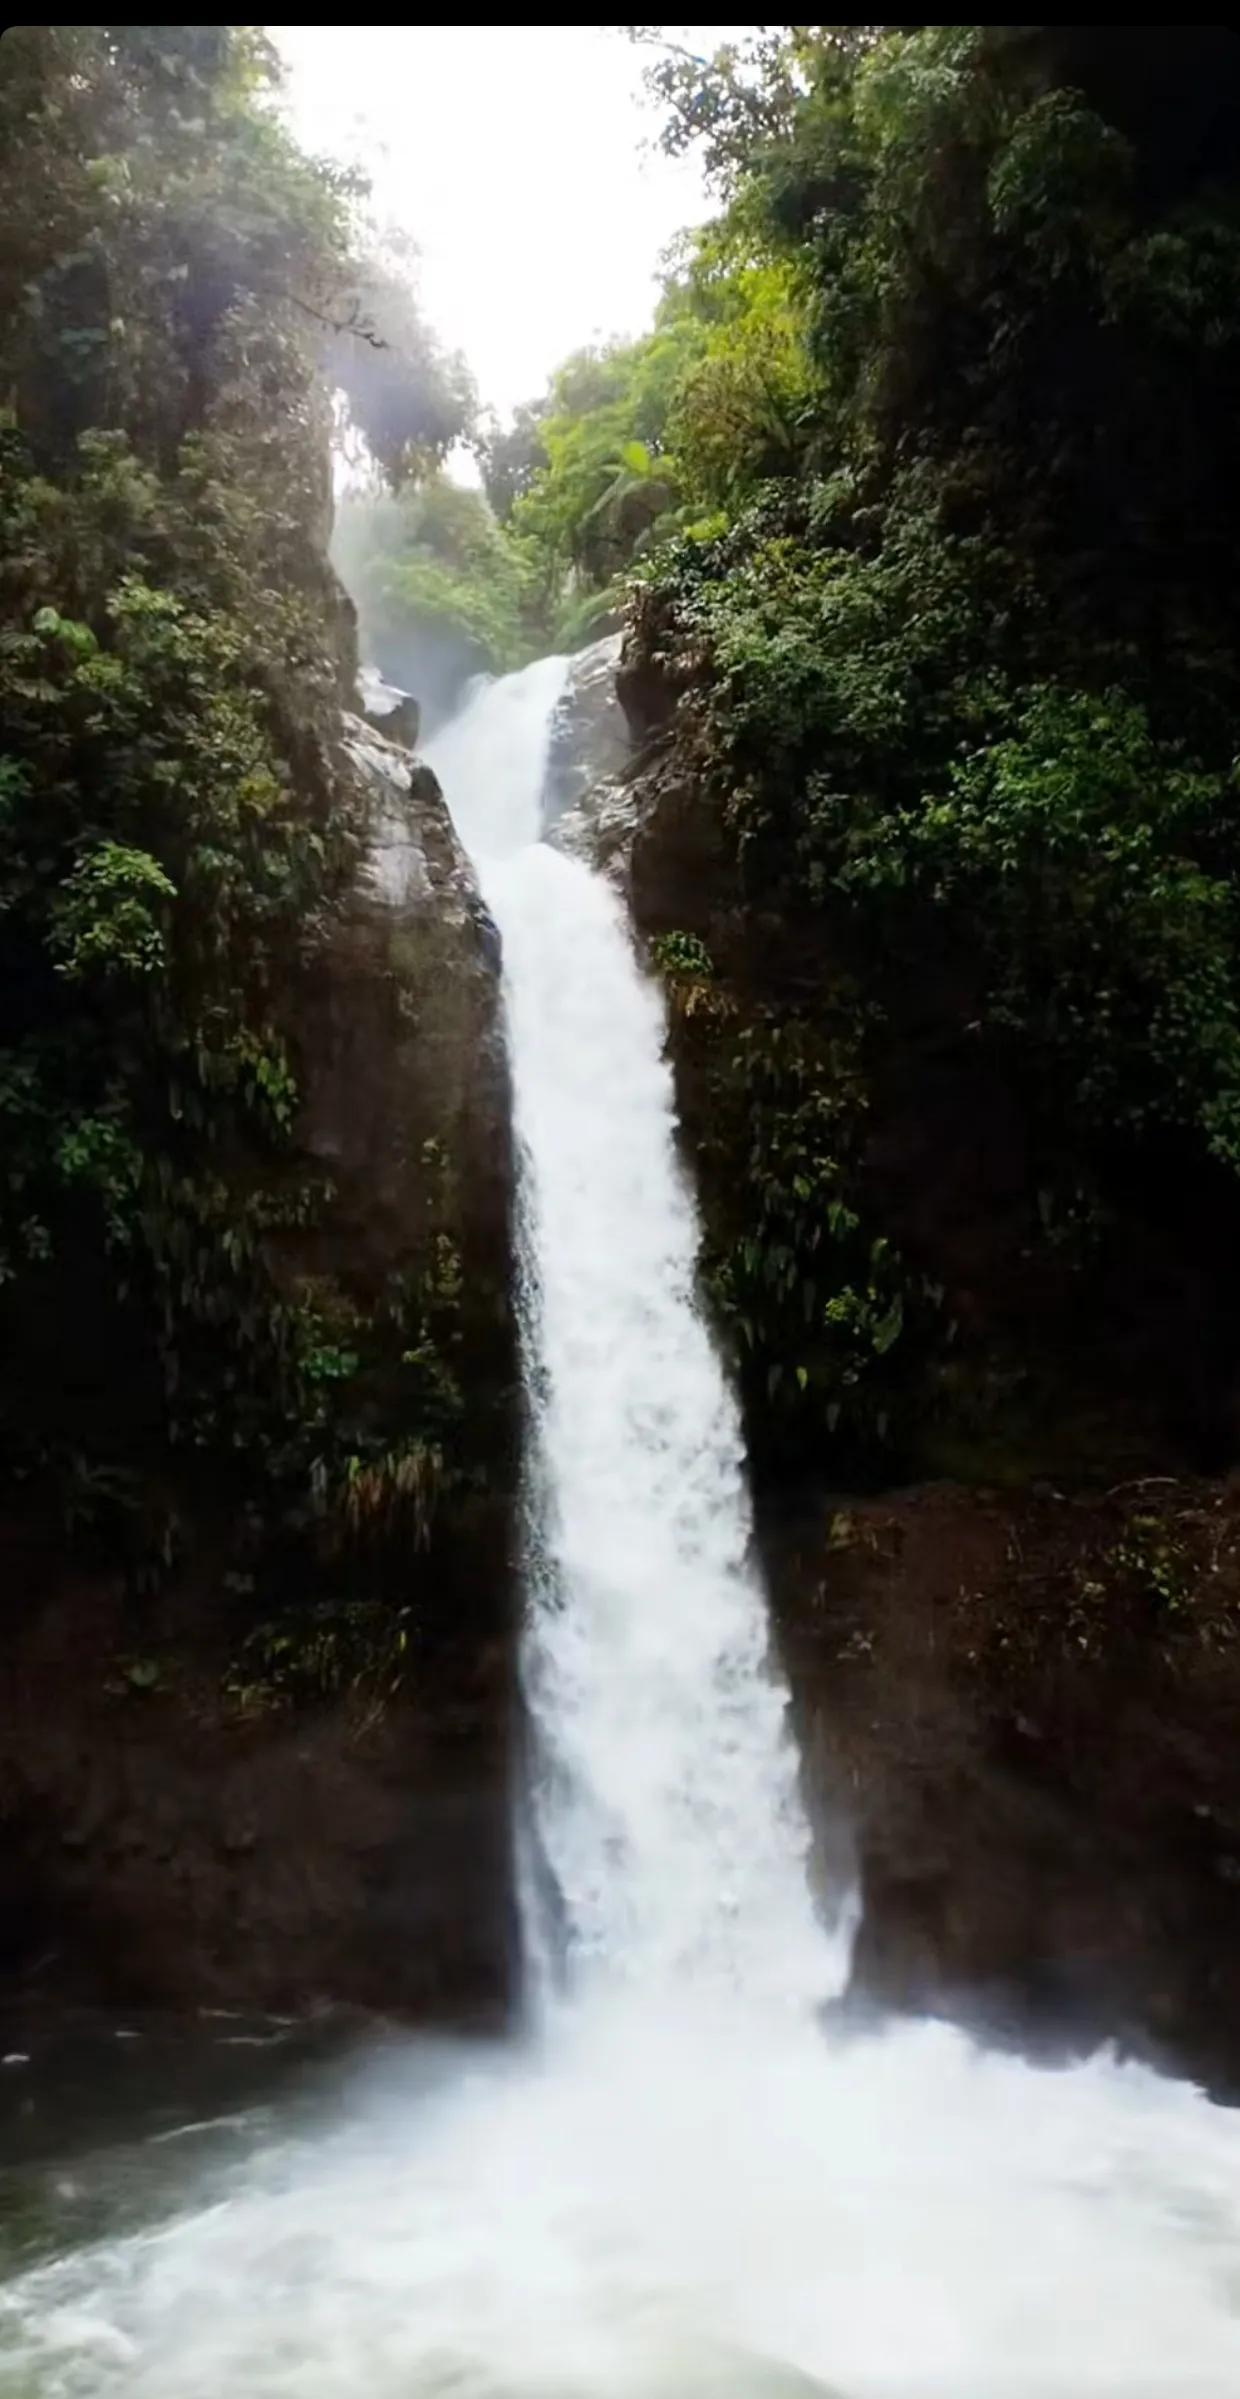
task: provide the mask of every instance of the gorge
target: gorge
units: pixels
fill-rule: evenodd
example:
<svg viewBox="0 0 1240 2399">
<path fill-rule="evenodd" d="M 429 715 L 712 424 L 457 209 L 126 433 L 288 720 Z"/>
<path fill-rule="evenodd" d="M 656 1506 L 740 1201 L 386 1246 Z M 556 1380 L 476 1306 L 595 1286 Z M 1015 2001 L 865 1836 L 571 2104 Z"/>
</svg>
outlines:
<svg viewBox="0 0 1240 2399">
<path fill-rule="evenodd" d="M 694 1300 L 694 1211 L 677 1165 L 658 999 L 635 961 L 616 897 L 585 868 L 539 843 L 538 807 L 561 661 L 475 696 L 436 754 L 501 931 L 521 1172 L 528 1489 L 523 1664 L 532 1728 L 526 1798 L 540 1871 L 526 1876 L 527 1957 L 560 1961 L 532 1990 L 529 2030 L 500 2048 L 358 2061 L 324 2119 L 236 2137 L 246 2155 L 189 2177 L 165 2220 L 70 2251 L 0 2289 L 0 2372 L 18 2390 L 204 2399 L 224 2388 L 332 2399 L 351 2392 L 579 2393 L 837 2390 L 869 2399 L 1051 2399 L 1090 2391 L 1210 2399 L 1227 2388 L 1240 2354 L 1231 2261 L 1239 2232 L 1240 2120 L 1179 2084 L 1104 2058 L 1053 2072 L 980 2051 L 945 2025 L 832 2026 L 851 1930 L 846 1891 L 836 1889 L 834 1943 L 811 1905 L 792 1750 L 749 1548 L 743 1464 L 732 1405 Z"/>
<path fill-rule="evenodd" d="M 0 34 L 0 2048 L 0 2394 L 6 2399 L 809 2399 L 1232 2399 L 1240 2365 L 1240 838 L 1240 453 L 1240 46 L 1228 28 L 735 28 L 698 51 L 674 29 L 516 29 L 462 77 L 418 79 L 448 29 L 18 28 Z M 526 356 L 553 315 L 596 324 L 607 245 L 646 275 L 633 180 L 644 88 L 661 165 L 704 215 L 660 260 L 646 328 L 587 337 L 522 405 L 481 393 L 444 335 L 471 292 Z M 411 241 L 455 243 L 460 286 L 433 327 Z"/>
</svg>

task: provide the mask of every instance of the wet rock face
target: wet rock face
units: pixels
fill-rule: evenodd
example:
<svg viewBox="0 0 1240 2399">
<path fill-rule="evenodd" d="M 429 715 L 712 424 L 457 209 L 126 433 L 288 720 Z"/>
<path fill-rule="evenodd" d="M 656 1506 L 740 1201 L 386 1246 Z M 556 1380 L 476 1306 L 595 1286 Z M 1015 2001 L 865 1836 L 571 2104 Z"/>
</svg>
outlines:
<svg viewBox="0 0 1240 2399">
<path fill-rule="evenodd" d="M 387 682 L 372 668 L 362 668 L 358 678 L 358 686 L 362 704 L 362 716 L 366 725 L 400 747 L 411 751 L 416 749 L 421 723 L 421 709 L 418 700 L 409 693 Z"/>
<path fill-rule="evenodd" d="M 576 659 L 555 722 L 547 789 L 547 839 L 618 881 L 628 896 L 639 931 L 657 930 L 666 918 L 669 895 L 666 777 L 660 759 L 648 760 L 637 743 L 631 719 L 620 697 L 620 637 L 610 635 Z M 694 889 L 700 894 L 704 887 L 694 869 Z"/>
<path fill-rule="evenodd" d="M 346 751 L 371 800 L 371 843 L 366 867 L 308 996 L 301 1043 L 306 1062 L 303 1140 L 333 1169 L 347 1226 L 333 1226 L 330 1241 L 389 1265 L 424 1236 L 427 1205 L 426 1144 L 433 1142 L 450 1167 L 444 1227 L 485 1282 L 498 1312 L 504 1310 L 511 1183 L 507 1077 L 500 1021 L 498 939 L 433 774 L 359 719 L 346 719 Z"/>
<path fill-rule="evenodd" d="M 1122 1464 L 1067 1494 L 1039 1481 L 998 1491 L 949 1482 L 861 1497 L 828 1489 L 829 1457 L 818 1479 L 792 1490 L 757 1471 L 756 1502 L 775 1625 L 788 1669 L 824 1888 L 857 1876 L 864 1902 L 850 2005 L 949 2014 L 999 2038 L 1052 2052 L 1112 2040 L 1234 2097 L 1240 2090 L 1240 1494 L 1232 1484 L 1182 1482 L 1155 1443 L 1136 1482 Z M 778 987 L 790 929 L 752 925 L 740 904 L 728 837 L 685 743 L 668 737 L 678 661 L 660 651 L 657 626 L 621 662 L 620 683 L 636 746 L 572 798 L 551 836 L 622 879 L 641 933 L 679 928 L 703 939 L 743 1007 Z M 900 1092 L 883 1083 L 873 1148 L 890 1187 L 903 1163 L 908 1206 L 931 1218 L 925 1239 L 959 1246 L 961 1283 L 979 1284 L 993 1250 L 995 1286 L 1009 1287 L 1014 1271 L 1000 1206 L 1010 1142 L 998 1102 L 972 1099 L 963 1119 L 913 1050 L 897 1060 L 925 1117 L 922 1147 L 908 1141 Z M 695 1081 L 693 1050 L 673 1017 L 670 1036 L 681 1107 L 698 1173 L 721 1171 L 708 1141 L 710 1094 Z"/>
<path fill-rule="evenodd" d="M 550 840 L 615 878 L 624 886 L 638 931 L 646 935 L 674 928 L 713 935 L 715 913 L 733 900 L 725 837 L 716 811 L 704 798 L 697 780 L 664 737 L 674 701 L 660 668 L 636 649 L 631 635 L 609 636 L 575 658 L 553 731 L 546 818 Z"/>
<path fill-rule="evenodd" d="M 424 1667 L 417 1686 L 381 1707 L 356 1701 L 244 1717 L 222 1703 L 220 1665 L 210 1634 L 222 1600 L 204 1562 L 146 1631 L 166 1663 L 157 1688 L 142 1692 L 118 1686 L 117 1661 L 133 1643 L 132 1612 L 113 1583 L 66 1575 L 63 1558 L 0 1540 L 0 1559 L 25 1600 L 25 1620 L 0 1661 L 5 1733 L 0 1759 L 0 1997 L 52 2007 L 64 2001 L 183 2008 L 248 2005 L 299 2010 L 330 1999 L 435 2021 L 493 2027 L 506 2019 L 515 1985 L 516 1939 L 507 1829 L 509 1664 L 503 1644 Z"/>
<path fill-rule="evenodd" d="M 475 1500 L 454 1505 L 436 1539 L 436 1565 L 473 1596 L 462 1620 L 441 1608 L 461 1640 L 508 1636 L 514 1603 L 506 1558 L 518 1444 L 511 1266 L 512 1158 L 509 1085 L 500 1009 L 500 943 L 433 773 L 356 718 L 345 726 L 346 757 L 369 797 L 370 845 L 365 867 L 303 997 L 300 1031 L 303 1107 L 299 1130 L 305 1149 L 330 1169 L 335 1194 L 329 1220 L 299 1251 L 298 1267 L 340 1276 L 362 1306 L 381 1304 L 393 1277 L 419 1272 L 440 1236 L 460 1261 L 459 1338 L 452 1369 L 468 1399 L 466 1434 Z M 469 1522 L 483 1526 L 487 1571 L 471 1569 Z"/>
<path fill-rule="evenodd" d="M 865 1907 L 854 1960 L 854 2003 L 958 2017 L 988 2035 L 1059 2054 L 1107 2040 L 1235 2098 L 1240 2092 L 1240 1755 L 1233 1734 L 1240 1702 L 1240 1491 L 1232 1484 L 1159 1478 L 1092 1495 L 1001 1493 L 941 1484 L 869 1498 L 767 1503 L 761 1514 L 776 1623 L 791 1682 L 810 1808 L 828 1861 L 839 1862 L 839 1826 L 849 1827 Z"/>
<path fill-rule="evenodd" d="M 553 721 L 544 796 L 544 826 L 549 831 L 567 817 L 588 821 L 597 791 L 621 776 L 630 761 L 632 746 L 630 731 L 616 692 L 616 670 L 620 652 L 620 635 L 609 635 L 575 656 Z"/>
<path fill-rule="evenodd" d="M 665 599 L 649 585 L 636 596 L 621 645 L 617 671 L 617 692 L 635 743 L 643 745 L 668 728 L 674 718 L 681 697 L 692 685 L 702 664 L 687 647 Z"/>
<path fill-rule="evenodd" d="M 367 1307 L 443 1233 L 461 1260 L 460 1342 L 452 1364 L 468 1397 L 468 1485 L 436 1515 L 429 1550 L 393 1563 L 426 1625 L 396 1692 L 295 1705 L 237 1699 L 230 1596 L 212 1554 L 211 1495 L 181 1578 L 136 1614 L 117 1577 L 87 1574 L 58 1541 L 0 1521 L 0 1579 L 16 1599 L 0 1661 L 0 1990 L 152 2004 L 301 2006 L 321 1997 L 380 2006 L 447 2023 L 496 2024 L 516 1988 L 510 1817 L 515 1677 L 516 1376 L 511 1314 L 509 1092 L 499 1012 L 499 943 L 433 775 L 357 716 L 343 724 L 344 770 L 364 787 L 372 836 L 365 865 L 299 995 L 300 1145 L 329 1170 L 336 1197 L 323 1223 L 293 1240 L 290 1272 L 328 1277 Z M 124 1670 L 136 1651 L 147 1662 L 135 1683 Z"/>
</svg>

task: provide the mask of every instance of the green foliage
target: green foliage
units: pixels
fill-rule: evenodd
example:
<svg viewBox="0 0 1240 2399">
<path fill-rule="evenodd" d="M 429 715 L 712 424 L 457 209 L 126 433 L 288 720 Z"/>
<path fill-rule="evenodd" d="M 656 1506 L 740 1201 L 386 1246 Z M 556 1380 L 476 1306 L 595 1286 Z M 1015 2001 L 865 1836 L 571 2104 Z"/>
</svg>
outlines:
<svg viewBox="0 0 1240 2399">
<path fill-rule="evenodd" d="M 731 994 L 717 976 L 711 954 L 698 936 L 682 931 L 670 931 L 656 936 L 650 943 L 650 961 L 662 979 L 669 1004 L 679 1018 L 709 1017 L 721 1023 L 733 1013 L 734 1004 Z"/>
<path fill-rule="evenodd" d="M 1206 1611 L 1200 1626 L 1193 1625 L 1194 1603 L 1203 1573 L 1185 1522 L 1138 1509 L 1126 1515 L 1120 1536 L 1075 1570 L 1070 1581 L 1062 1629 L 1070 1648 L 1092 1664 L 1105 1660 L 1126 1636 L 1185 1634 L 1194 1629 L 1207 1644 L 1217 1635 Z"/>
<path fill-rule="evenodd" d="M 841 984 L 816 1016 L 761 1000 L 719 973 L 700 937 L 677 931 L 655 937 L 650 948 L 678 1015 L 689 1111 L 699 1155 L 706 1226 L 703 1281 L 717 1321 L 734 1354 L 759 1461 L 811 1457 L 820 1443 L 836 1435 L 854 1457 L 893 1444 L 902 1434 L 932 1340 L 941 1337 L 941 1290 L 908 1264 L 867 1216 L 861 1174 L 869 1099 L 862 1066 L 866 1013 L 853 989 Z"/>
<path fill-rule="evenodd" d="M 803 62 L 816 54 L 816 43 L 808 28 L 757 28 L 745 37 L 724 43 L 709 57 L 690 51 L 657 27 L 627 28 L 631 38 L 652 53 L 645 81 L 663 113 L 662 146 L 674 158 L 700 146 L 708 176 L 727 192 L 750 172 L 772 143 L 786 132 L 803 91 Z M 866 44 L 870 28 L 815 29 L 815 36 L 847 54 Z"/>
<path fill-rule="evenodd" d="M 842 1136 L 850 1077 L 868 1108 L 912 1041 L 958 1078 L 1003 1089 L 1018 1112 L 1028 1185 L 1013 1269 L 1034 1255 L 1084 1282 L 1152 1182 L 1168 1219 L 1238 1170 L 1240 935 L 1235 775 L 1240 746 L 1240 622 L 1234 577 L 1240 486 L 1233 431 L 1240 395 L 1240 64 L 1214 28 L 1153 28 L 1121 46 L 1088 28 L 766 29 L 704 61 L 651 38 L 669 148 L 700 141 L 727 207 L 693 249 L 679 288 L 704 344 L 684 365 L 661 435 L 678 493 L 716 511 L 713 527 L 663 523 L 636 610 L 634 642 L 684 694 L 672 736 L 685 773 L 727 833 L 736 882 L 715 900 L 751 954 L 736 1013 L 756 1050 L 798 1022 L 803 1059 L 827 1038 L 843 968 L 865 997 L 850 1068 L 820 1055 L 804 1086 L 703 1120 L 698 1142 L 740 1236 L 715 1245 L 716 1289 L 771 1383 L 808 1429 L 816 1389 L 848 1404 L 873 1385 L 873 1423 L 911 1393 L 914 1360 L 950 1333 L 957 1298 L 938 1311 L 935 1241 L 952 1256 L 957 1235 L 906 1200 L 919 1229 L 905 1259 L 863 1144 Z"/>
<path fill-rule="evenodd" d="M 630 572 L 647 570 L 663 544 L 678 533 L 699 539 L 718 526 L 719 512 L 766 479 L 792 471 L 798 457 L 800 427 L 815 385 L 798 279 L 789 264 L 755 252 L 744 231 L 721 226 L 697 236 L 666 283 L 652 332 L 640 340 L 581 351 L 560 367 L 544 400 L 521 411 L 510 433 L 493 435 L 486 456 L 487 489 L 516 539 L 541 592 L 544 617 L 561 643 L 588 638 L 621 605 Z"/>
<path fill-rule="evenodd" d="M 224 1680 L 224 1695 L 243 1717 L 259 1716 L 352 1693 L 364 1693 L 373 1706 L 396 1696 L 406 1676 L 410 1643 L 410 1612 L 374 1598 L 348 1601 L 327 1601 L 292 1610 L 250 1628 Z"/>
<path fill-rule="evenodd" d="M 661 974 L 668 980 L 682 980 L 693 983 L 709 983 L 714 977 L 713 962 L 705 945 L 697 935 L 681 931 L 671 931 L 655 937 L 650 946 L 652 959 Z"/>
<path fill-rule="evenodd" d="M 355 422 L 394 477 L 439 457 L 467 423 L 469 399 L 454 364 L 440 360 L 387 269 L 358 264 L 353 184 L 300 155 L 269 108 L 270 53 L 252 28 L 13 28 L 4 36 L 0 99 L 0 967 L 6 998 L 0 1058 L 0 1322 L 7 1362 L 0 1411 L 4 1471 L 46 1498 L 73 1537 L 111 1545 L 141 1575 L 169 1567 L 173 1497 L 201 1478 L 220 1499 L 311 1535 L 342 1538 L 368 1473 L 413 1492 L 401 1459 L 437 1460 L 416 1483 L 420 1529 L 452 1464 L 462 1406 L 450 1362 L 461 1306 L 460 1264 L 438 1252 L 439 1170 L 428 1164 L 425 1270 L 363 1304 L 294 1265 L 331 1208 L 331 1189 L 299 1151 L 298 1003 L 357 871 L 366 833 L 363 804 L 335 748 L 338 696 L 353 664 L 323 546 L 329 503 L 330 378 L 350 392 Z"/>
<path fill-rule="evenodd" d="M 877 894 L 918 883 L 937 907 L 959 913 L 985 944 L 985 1013 L 1039 1060 L 1057 1098 L 1069 1098 L 1084 1125 L 1138 1132 L 1157 1122 L 1195 1132 L 1226 1165 L 1240 1170 L 1240 855 L 1233 837 L 1235 771 L 1211 775 L 1193 767 L 1175 747 L 1153 741 L 1145 712 L 1118 691 L 1095 697 L 1043 685 L 1014 699 L 1016 730 L 952 766 L 944 794 L 912 813 L 878 820 L 840 871 L 843 888 Z"/>
<path fill-rule="evenodd" d="M 58 973 L 75 980 L 115 975 L 149 975 L 164 967 L 166 958 L 164 934 L 153 903 L 176 898 L 175 886 L 150 854 L 105 840 L 77 860 L 52 904 L 48 943 Z"/>
<path fill-rule="evenodd" d="M 485 488 L 495 514 L 506 525 L 516 504 L 547 465 L 547 454 L 542 434 L 542 419 L 546 405 L 526 403 L 518 406 L 507 429 L 493 419 L 486 429 L 481 456 Z"/>
<path fill-rule="evenodd" d="M 459 360 L 444 358 L 421 320 L 399 257 L 379 257 L 359 244 L 358 179 L 299 153 L 267 103 L 277 63 L 258 28 L 19 27 L 6 30 L 0 89 L 0 308 L 5 320 L 6 384 L 24 431 L 60 449 L 87 426 L 125 427 L 139 450 L 165 458 L 200 421 L 203 385 L 217 382 L 216 356 L 246 325 L 272 401 L 271 351 L 288 344 L 329 372 L 373 454 L 395 477 L 440 457 L 470 425 L 473 395 Z M 306 434 L 325 419 L 325 388 L 287 411 L 269 409 L 265 434 L 273 458 L 282 447 L 307 466 Z M 324 461 L 316 451 L 312 472 L 318 504 L 326 500 Z"/>
<path fill-rule="evenodd" d="M 421 313 L 413 287 L 415 261 L 410 248 L 389 236 L 384 255 L 371 255 L 354 264 L 336 308 L 324 365 L 345 401 L 349 423 L 389 484 L 399 486 L 432 474 L 456 442 L 470 434 L 477 410 L 471 375 L 461 354 L 445 354 Z"/>
<path fill-rule="evenodd" d="M 640 341 L 577 353 L 558 370 L 538 419 L 539 439 L 547 464 L 530 476 L 510 512 L 513 532 L 541 564 L 547 589 L 552 593 L 568 579 L 570 591 L 609 592 L 619 574 L 639 555 L 677 498 L 676 485 L 661 446 L 672 393 L 693 329 L 684 319 Z"/>
<path fill-rule="evenodd" d="M 1123 1534 L 1108 1554 L 1107 1565 L 1133 1596 L 1144 1603 L 1160 1618 L 1184 1617 L 1190 1609 L 1196 1576 L 1190 1545 L 1181 1526 L 1156 1514 L 1137 1512 L 1128 1517 Z"/>
<path fill-rule="evenodd" d="M 747 1026 L 718 1086 L 721 1136 L 745 1161 L 745 1178 L 727 1210 L 739 1227 L 728 1246 L 707 1261 L 707 1285 L 739 1345 L 742 1376 L 772 1424 L 766 1443 L 804 1436 L 791 1426 L 818 1423 L 826 1432 L 887 1438 L 891 1423 L 893 1382 L 885 1361 L 911 1325 L 921 1297 L 890 1241 L 866 1228 L 858 1206 L 855 1167 L 864 1098 L 847 1033 L 833 1040 L 793 1017 Z M 744 1129 L 729 1136 L 727 1119 L 739 1111 Z"/>
<path fill-rule="evenodd" d="M 508 672 L 544 647 L 534 569 L 522 549 L 498 521 L 483 495 L 438 474 L 396 497 L 376 491 L 346 493 L 338 513 L 332 549 L 337 565 L 356 601 L 368 650 L 394 671 L 432 635 L 455 645 L 460 682 L 473 672 Z M 416 669 L 404 668 L 409 680 L 418 682 Z"/>
</svg>

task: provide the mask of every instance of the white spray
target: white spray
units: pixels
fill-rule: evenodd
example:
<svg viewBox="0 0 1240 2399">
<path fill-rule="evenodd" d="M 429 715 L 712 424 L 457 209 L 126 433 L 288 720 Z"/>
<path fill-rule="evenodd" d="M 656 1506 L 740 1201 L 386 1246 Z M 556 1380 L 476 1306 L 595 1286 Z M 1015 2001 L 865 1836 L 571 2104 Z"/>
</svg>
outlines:
<svg viewBox="0 0 1240 2399">
<path fill-rule="evenodd" d="M 785 1726 L 787 1695 L 768 1658 L 764 1599 L 749 1562 L 751 1530 L 737 1411 L 695 1299 L 696 1219 L 676 1153 L 674 1104 L 659 994 L 639 970 L 618 897 L 598 875 L 537 841 L 542 773 L 523 767 L 507 786 L 502 767 L 525 708 L 544 729 L 565 668 L 552 659 L 483 692 L 435 756 L 501 931 L 528 1279 L 524 1326 L 535 1524 L 524 1645 L 525 1686 L 535 1725 L 535 1821 L 561 1906 L 573 1990 L 727 1981 L 750 1996 L 803 2004 L 838 1989 L 845 1959 L 829 1953 L 809 1903 L 795 1757 Z"/>
</svg>

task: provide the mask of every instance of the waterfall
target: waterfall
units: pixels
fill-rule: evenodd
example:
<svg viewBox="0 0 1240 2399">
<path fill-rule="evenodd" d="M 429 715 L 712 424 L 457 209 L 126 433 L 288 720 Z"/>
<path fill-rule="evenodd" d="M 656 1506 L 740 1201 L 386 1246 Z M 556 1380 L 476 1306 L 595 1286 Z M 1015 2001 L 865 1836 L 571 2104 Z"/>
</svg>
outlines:
<svg viewBox="0 0 1240 2399">
<path fill-rule="evenodd" d="M 1187 2087 L 1103 2055 L 1058 2072 L 978 2049 L 956 2028 L 920 2022 L 829 2032 L 813 2004 L 839 1980 L 845 1941 L 819 1928 L 806 1889 L 806 1842 L 782 1684 L 768 1649 L 734 1404 L 694 1299 L 695 1210 L 676 1158 L 661 1011 L 609 886 L 538 843 L 539 800 L 563 662 L 549 660 L 474 694 L 433 757 L 501 928 L 521 1179 L 529 1534 L 523 1667 L 533 1731 L 532 1827 L 565 1936 L 565 1994 L 523 2038 L 491 2050 L 408 2041 L 354 2072 L 331 2114 L 247 2131 L 236 2164 L 186 2181 L 180 2209 L 158 2225 L 98 2240 L 0 2286 L 0 2399 L 624 2399 L 1233 2399 L 1240 2385 L 1240 2118 Z"/>
<path fill-rule="evenodd" d="M 752 1541 L 738 1413 L 695 1297 L 697 1233 L 693 1200 L 676 1154 L 674 1105 L 660 994 L 638 963 L 617 894 L 595 873 L 537 841 L 546 737 L 567 662 L 548 660 L 483 691 L 432 752 L 502 936 L 505 1003 L 519 1153 L 524 1365 L 529 1404 L 530 1543 L 523 1676 L 535 1732 L 533 1806 L 536 1838 L 553 1880 L 568 1948 L 570 1987 L 715 1979 L 806 2003 L 839 1987 L 844 1965 L 813 1920 L 805 1872 L 808 1843 L 786 1724 L 787 1694 L 769 1656 L 762 1590 L 750 1559 Z"/>
</svg>

